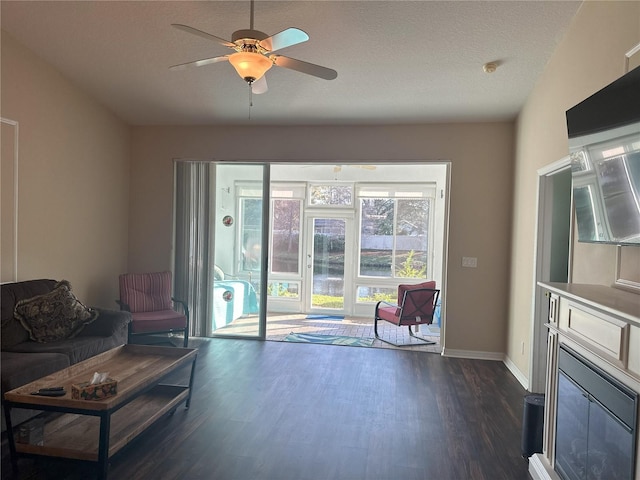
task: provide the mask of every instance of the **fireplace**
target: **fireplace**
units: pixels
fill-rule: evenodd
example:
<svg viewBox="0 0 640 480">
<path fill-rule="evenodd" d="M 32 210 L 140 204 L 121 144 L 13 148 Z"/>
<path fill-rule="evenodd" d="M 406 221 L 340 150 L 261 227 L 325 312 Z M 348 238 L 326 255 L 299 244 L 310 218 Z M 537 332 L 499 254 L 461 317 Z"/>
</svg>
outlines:
<svg viewBox="0 0 640 480">
<path fill-rule="evenodd" d="M 638 394 L 627 388 L 609 375 L 566 346 L 560 345 L 558 361 L 558 384 L 555 449 L 555 470 L 563 480 L 633 480 L 635 468 L 636 434 L 638 403 Z"/>
</svg>

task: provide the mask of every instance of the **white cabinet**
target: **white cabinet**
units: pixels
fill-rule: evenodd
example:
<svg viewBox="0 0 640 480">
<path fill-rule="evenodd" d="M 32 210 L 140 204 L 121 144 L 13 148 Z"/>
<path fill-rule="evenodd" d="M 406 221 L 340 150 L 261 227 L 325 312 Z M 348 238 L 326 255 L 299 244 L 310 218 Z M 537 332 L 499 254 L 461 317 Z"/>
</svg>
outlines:
<svg viewBox="0 0 640 480">
<path fill-rule="evenodd" d="M 579 353 L 633 391 L 640 392 L 640 296 L 631 292 L 599 285 L 564 284 L 558 283 L 540 283 L 549 293 L 547 372 L 545 391 L 545 417 L 543 453 L 531 458 L 530 468 L 533 478 L 542 478 L 553 479 L 558 478 L 553 469 L 555 458 L 556 409 L 558 378 L 558 353 L 560 345 L 564 344 Z M 636 458 L 640 460 L 640 439 L 636 439 L 637 451 Z M 640 478 L 640 461 L 636 461 L 636 478 Z M 635 431 L 640 431 L 640 421 Z"/>
<path fill-rule="evenodd" d="M 625 321 L 566 297 L 561 296 L 557 328 L 564 334 L 573 340 L 581 344 L 623 368 L 627 367 L 629 343 L 629 333 L 630 325 Z"/>
</svg>

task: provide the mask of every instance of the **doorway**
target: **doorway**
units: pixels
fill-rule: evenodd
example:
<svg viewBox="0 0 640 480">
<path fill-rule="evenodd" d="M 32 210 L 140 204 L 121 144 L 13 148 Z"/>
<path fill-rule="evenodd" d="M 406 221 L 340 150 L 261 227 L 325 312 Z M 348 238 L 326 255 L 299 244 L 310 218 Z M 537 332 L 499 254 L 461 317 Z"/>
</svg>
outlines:
<svg viewBox="0 0 640 480">
<path fill-rule="evenodd" d="M 347 211 L 340 216 L 309 212 L 307 216 L 306 225 L 306 236 L 307 240 L 303 281 L 305 287 L 305 298 L 303 309 L 307 312 L 313 314 L 341 315 L 352 312 L 352 297 L 350 289 L 352 282 L 352 270 L 344 266 L 351 263 L 352 249 L 345 244 L 352 236 L 353 214 Z"/>
<path fill-rule="evenodd" d="M 529 375 L 530 380 L 529 391 L 544 394 L 545 388 L 548 331 L 544 325 L 548 319 L 548 300 L 545 291 L 537 282 L 554 282 L 569 283 L 571 270 L 572 214 L 571 170 L 569 157 L 566 157 L 538 171 L 538 207 L 534 294 L 534 310 L 531 334 L 531 353 Z"/>
<path fill-rule="evenodd" d="M 448 162 L 413 164 L 340 165 L 324 164 L 242 164 L 234 162 L 213 162 L 209 197 L 214 198 L 209 237 L 211 242 L 209 256 L 195 258 L 191 253 L 183 259 L 197 265 L 210 264 L 211 275 L 204 273 L 196 280 L 201 291 L 209 296 L 206 318 L 196 318 L 194 322 L 205 322 L 207 335 L 265 339 L 271 317 L 291 314 L 303 319 L 311 316 L 371 319 L 376 302 L 380 300 L 396 301 L 398 284 L 435 280 L 445 301 L 446 244 L 449 170 Z M 203 228 L 204 215 L 183 224 L 196 231 Z M 438 327 L 442 324 L 446 307 L 444 301 L 438 309 Z"/>
</svg>

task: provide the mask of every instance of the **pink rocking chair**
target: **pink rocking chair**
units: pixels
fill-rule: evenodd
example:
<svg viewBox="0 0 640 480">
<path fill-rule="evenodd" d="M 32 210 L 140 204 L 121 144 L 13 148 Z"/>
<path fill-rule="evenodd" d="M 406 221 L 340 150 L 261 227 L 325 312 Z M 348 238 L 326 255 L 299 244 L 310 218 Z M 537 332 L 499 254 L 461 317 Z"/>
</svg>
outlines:
<svg viewBox="0 0 640 480">
<path fill-rule="evenodd" d="M 435 280 L 415 285 L 398 285 L 398 301 L 397 305 L 382 301 L 377 303 L 375 309 L 374 330 L 375 337 L 384 342 L 397 347 L 410 346 L 418 346 L 422 343 L 412 343 L 398 344 L 382 338 L 378 334 L 377 325 L 380 319 L 400 327 L 407 326 L 410 336 L 427 344 L 435 344 L 436 342 L 430 341 L 415 335 L 411 327 L 415 325 L 427 325 L 432 324 L 435 307 L 441 290 L 435 288 Z"/>
</svg>

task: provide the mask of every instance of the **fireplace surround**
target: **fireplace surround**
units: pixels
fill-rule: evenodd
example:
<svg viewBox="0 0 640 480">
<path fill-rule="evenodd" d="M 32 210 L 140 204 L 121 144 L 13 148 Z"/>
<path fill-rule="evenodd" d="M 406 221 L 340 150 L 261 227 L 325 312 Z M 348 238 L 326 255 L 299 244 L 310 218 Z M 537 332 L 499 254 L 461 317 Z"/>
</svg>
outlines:
<svg viewBox="0 0 640 480">
<path fill-rule="evenodd" d="M 599 285 L 555 283 L 539 282 L 540 286 L 546 290 L 549 298 L 547 365 L 543 435 L 543 451 L 529 457 L 529 472 L 534 480 L 598 479 L 615 480 L 619 478 L 640 480 L 640 416 L 638 412 L 640 391 L 640 293 Z"/>
<path fill-rule="evenodd" d="M 632 391 L 577 353 L 562 343 L 559 348 L 558 367 L 558 381 L 555 456 L 555 470 L 563 480 L 633 480 L 635 465 L 635 450 L 638 394 Z"/>
</svg>

